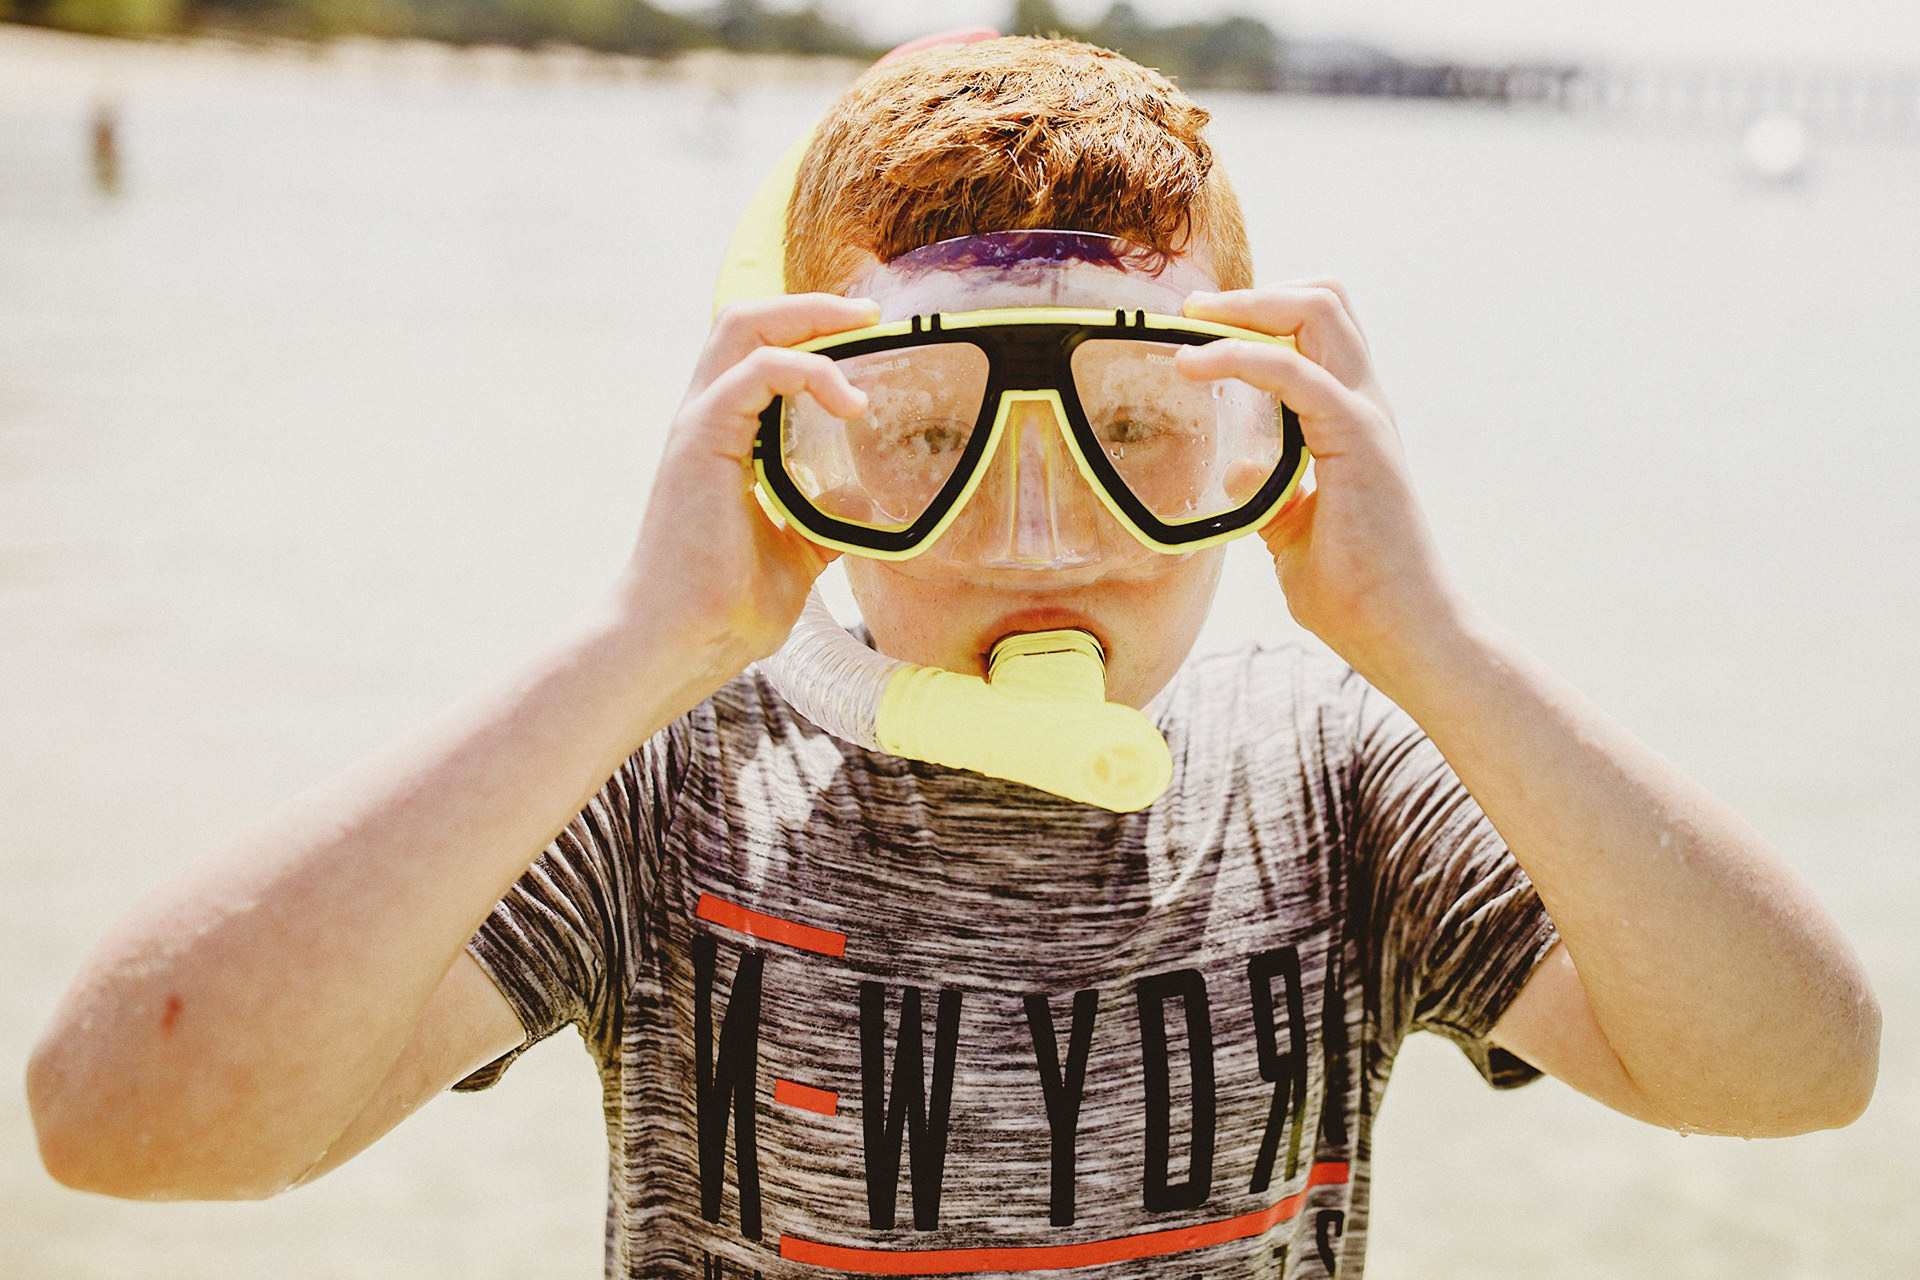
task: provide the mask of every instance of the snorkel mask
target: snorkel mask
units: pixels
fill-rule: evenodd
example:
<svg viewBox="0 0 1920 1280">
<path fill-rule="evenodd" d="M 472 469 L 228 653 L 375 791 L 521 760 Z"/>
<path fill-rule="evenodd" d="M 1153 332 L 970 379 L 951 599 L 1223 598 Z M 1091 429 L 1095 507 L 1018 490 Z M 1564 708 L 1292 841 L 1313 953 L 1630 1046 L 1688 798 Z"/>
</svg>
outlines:
<svg viewBox="0 0 1920 1280">
<path fill-rule="evenodd" d="M 1017 591 L 1141 570 L 1253 530 L 1285 504 L 1308 461 L 1292 410 L 1241 382 L 1193 383 L 1173 369 L 1177 347 L 1231 337 L 1271 343 L 1288 340 L 1180 316 L 1186 295 L 1217 286 L 1193 265 L 1107 236 L 1030 230 L 971 236 L 927 246 L 879 266 L 847 292 L 880 302 L 879 324 L 801 344 L 834 359 L 869 401 L 859 419 L 839 420 L 806 396 L 776 398 L 763 413 L 754 456 L 755 495 L 770 518 L 843 553 L 897 562 L 903 571 L 959 575 Z M 1145 808 L 1166 791 L 1173 768 L 1165 741 L 1144 713 L 1105 698 L 1105 654 L 1093 634 L 1073 629 L 1011 634 L 993 645 L 986 678 L 902 662 L 868 648 L 841 627 L 815 591 L 784 646 L 761 666 L 786 701 L 827 732 L 870 749 L 999 777 L 1121 813 Z M 715 307 L 782 293 L 785 207 L 809 139 L 801 138 L 762 184 L 730 243 L 716 292 Z"/>
<path fill-rule="evenodd" d="M 1197 266 L 1112 237 L 1077 232 L 1019 231 L 969 236 L 929 245 L 877 267 L 847 292 L 880 303 L 880 324 L 807 342 L 800 349 L 827 355 L 868 399 L 868 411 L 849 421 L 834 416 L 807 395 L 776 399 L 763 413 L 753 462 L 765 499 L 806 537 L 847 554 L 936 566 L 939 572 L 1012 585 L 1036 572 L 1083 581 L 1218 544 L 1265 522 L 1289 495 L 1306 459 L 1294 413 L 1270 394 L 1236 380 L 1192 382 L 1174 367 L 1178 348 L 1228 337 L 1279 344 L 1287 340 L 1180 315 L 1187 294 L 1217 287 Z"/>
</svg>

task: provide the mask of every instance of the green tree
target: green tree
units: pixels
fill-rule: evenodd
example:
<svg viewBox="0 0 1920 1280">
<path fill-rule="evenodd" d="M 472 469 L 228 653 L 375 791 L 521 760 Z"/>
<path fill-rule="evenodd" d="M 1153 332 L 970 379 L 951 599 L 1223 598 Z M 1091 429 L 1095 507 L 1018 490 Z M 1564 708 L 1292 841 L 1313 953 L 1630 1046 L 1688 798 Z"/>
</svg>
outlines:
<svg viewBox="0 0 1920 1280">
<path fill-rule="evenodd" d="M 809 55 L 832 54 L 875 57 L 882 51 L 853 30 L 823 14 L 815 3 L 796 10 L 773 10 L 759 0 L 723 0 L 711 19 L 712 32 L 721 46 L 738 51 L 793 53 Z"/>
<path fill-rule="evenodd" d="M 155 34 L 176 31 L 183 25 L 183 0 L 52 0 L 46 6 L 43 20 L 49 25 L 71 30 L 105 34 Z"/>
<path fill-rule="evenodd" d="M 652 57 L 665 57 L 710 40 L 705 29 L 696 21 L 681 14 L 665 10 L 647 0 L 623 0 L 619 26 L 618 47 L 625 51 Z"/>
<path fill-rule="evenodd" d="M 404 0 L 251 0 L 246 7 L 266 17 L 259 25 L 289 27 L 303 35 L 320 38 L 348 35 L 401 36 L 412 33 L 416 28 L 415 17 Z M 227 16 L 242 11 L 238 6 L 228 7 L 232 0 L 220 0 Z"/>
<path fill-rule="evenodd" d="M 1235 16 L 1214 23 L 1192 24 L 1192 37 L 1185 43 L 1190 61 L 1188 73 L 1196 81 L 1213 87 L 1248 90 L 1270 90 L 1278 87 L 1281 71 L 1279 38 L 1264 23 L 1254 18 Z"/>
<path fill-rule="evenodd" d="M 1007 26 L 1008 34 L 1047 36 L 1056 34 L 1079 39 L 1079 33 L 1062 20 L 1052 0 L 1015 0 Z"/>
<path fill-rule="evenodd" d="M 1190 86 L 1267 91 L 1279 87 L 1282 71 L 1282 47 L 1278 36 L 1261 20 L 1243 15 L 1163 27 L 1149 22 L 1138 6 L 1125 0 L 1115 0 L 1100 19 L 1088 28 L 1074 28 L 1063 22 L 1051 0 L 1015 0 L 1008 28 L 1018 34 L 1062 34 L 1113 49 L 1147 66 L 1154 67 Z"/>
<path fill-rule="evenodd" d="M 1143 19 L 1135 5 L 1125 0 L 1115 0 L 1090 34 L 1111 48 L 1119 49 L 1149 39 L 1154 29 Z"/>
</svg>

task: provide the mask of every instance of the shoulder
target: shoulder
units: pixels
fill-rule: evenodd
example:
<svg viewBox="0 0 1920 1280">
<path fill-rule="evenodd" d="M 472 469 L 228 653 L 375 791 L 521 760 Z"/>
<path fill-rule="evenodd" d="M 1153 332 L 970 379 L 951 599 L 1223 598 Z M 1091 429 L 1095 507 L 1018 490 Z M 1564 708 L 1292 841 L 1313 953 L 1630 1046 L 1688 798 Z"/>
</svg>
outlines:
<svg viewBox="0 0 1920 1280">
<path fill-rule="evenodd" d="M 1212 733 L 1253 734 L 1353 722 L 1371 689 L 1346 663 L 1327 652 L 1296 643 L 1249 642 L 1240 646 L 1190 657 L 1153 705 L 1167 727 L 1196 728 Z"/>
<path fill-rule="evenodd" d="M 889 771 L 885 758 L 833 736 L 794 708 L 756 664 L 734 677 L 684 718 L 693 772 L 702 777 L 711 804 L 749 805 L 769 814 L 808 809 L 823 790 L 848 786 L 850 779 Z"/>
<path fill-rule="evenodd" d="M 764 775 L 791 763 L 793 739 L 820 733 L 801 719 L 751 666 L 633 749 L 579 816 L 589 827 L 648 828 L 658 834 L 703 815 L 725 824 L 727 811 L 737 807 L 742 775 Z"/>
<path fill-rule="evenodd" d="M 1231 812 L 1245 812 L 1257 828 L 1290 832 L 1305 818 L 1336 824 L 1352 782 L 1367 685 L 1343 662 L 1322 651 L 1295 644 L 1252 643 L 1190 658 L 1153 706 L 1153 715 L 1168 743 L 1178 770 L 1178 806 L 1201 821 L 1223 820 Z"/>
</svg>

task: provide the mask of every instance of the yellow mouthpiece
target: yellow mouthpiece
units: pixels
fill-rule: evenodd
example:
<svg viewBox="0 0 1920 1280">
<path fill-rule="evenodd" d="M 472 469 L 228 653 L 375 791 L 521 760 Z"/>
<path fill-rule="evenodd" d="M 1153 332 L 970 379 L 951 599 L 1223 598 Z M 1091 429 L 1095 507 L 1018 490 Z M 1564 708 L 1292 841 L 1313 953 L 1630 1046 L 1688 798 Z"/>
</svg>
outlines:
<svg viewBox="0 0 1920 1280">
<path fill-rule="evenodd" d="M 1153 803 L 1171 784 L 1172 766 L 1169 748 L 1150 720 L 1137 709 L 1105 700 L 1104 653 L 1095 637 L 1078 629 L 1009 635 L 992 649 L 987 679 L 934 668 L 909 666 L 896 674 L 883 692 L 876 727 L 880 747 L 889 753 L 982 773 L 1118 812 L 1132 812 Z"/>
</svg>

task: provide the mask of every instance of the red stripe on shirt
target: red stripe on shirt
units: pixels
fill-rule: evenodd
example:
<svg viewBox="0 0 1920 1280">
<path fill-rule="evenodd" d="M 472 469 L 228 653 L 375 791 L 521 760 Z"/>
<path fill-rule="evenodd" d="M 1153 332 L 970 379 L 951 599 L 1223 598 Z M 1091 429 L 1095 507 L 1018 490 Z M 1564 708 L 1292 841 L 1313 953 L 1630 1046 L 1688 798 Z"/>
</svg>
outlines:
<svg viewBox="0 0 1920 1280">
<path fill-rule="evenodd" d="M 1257 1236 L 1297 1214 L 1311 1186 L 1346 1184 L 1350 1167 L 1345 1161 L 1314 1164 L 1303 1189 L 1266 1209 L 1209 1223 L 1077 1244 L 991 1247 L 932 1250 L 897 1250 L 829 1245 L 784 1235 L 780 1239 L 781 1258 L 866 1275 L 934 1275 L 971 1272 L 1068 1269 L 1170 1255 Z"/>
<path fill-rule="evenodd" d="M 830 1116 L 837 1115 L 837 1092 L 813 1087 L 782 1079 L 775 1079 L 773 1095 L 775 1103 Z"/>
<path fill-rule="evenodd" d="M 846 935 L 755 911 L 703 892 L 695 912 L 699 918 L 749 936 L 833 957 L 844 956 Z"/>
</svg>

